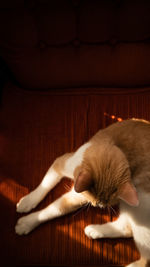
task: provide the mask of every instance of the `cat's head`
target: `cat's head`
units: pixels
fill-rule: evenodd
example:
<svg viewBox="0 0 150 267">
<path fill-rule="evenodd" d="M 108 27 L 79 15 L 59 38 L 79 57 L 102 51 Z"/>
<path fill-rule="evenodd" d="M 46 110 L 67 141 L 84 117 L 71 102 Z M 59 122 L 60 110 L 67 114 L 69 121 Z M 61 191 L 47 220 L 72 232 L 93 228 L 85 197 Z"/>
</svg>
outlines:
<svg viewBox="0 0 150 267">
<path fill-rule="evenodd" d="M 74 187 L 76 192 L 83 193 L 86 197 L 94 206 L 98 206 L 102 207 L 111 206 L 118 203 L 120 199 L 124 200 L 127 203 L 132 206 L 138 206 L 138 202 L 139 204 L 137 193 L 135 188 L 131 181 L 130 170 L 128 162 L 123 152 L 119 148 L 114 145 L 109 145 L 109 146 L 89 148 L 85 153 L 82 165 L 77 168 L 75 174 L 75 182 Z"/>
</svg>

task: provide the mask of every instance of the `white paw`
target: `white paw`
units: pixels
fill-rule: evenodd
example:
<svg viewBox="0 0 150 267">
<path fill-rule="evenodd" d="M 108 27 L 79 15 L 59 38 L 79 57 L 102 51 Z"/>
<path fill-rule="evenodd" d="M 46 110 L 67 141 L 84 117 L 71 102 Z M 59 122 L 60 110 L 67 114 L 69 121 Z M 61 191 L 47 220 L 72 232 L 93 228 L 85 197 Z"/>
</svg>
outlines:
<svg viewBox="0 0 150 267">
<path fill-rule="evenodd" d="M 141 259 L 130 264 L 125 267 L 143 267 L 148 265 L 145 263 L 147 263 L 146 259 L 142 258 Z"/>
<path fill-rule="evenodd" d="M 90 238 L 95 239 L 104 237 L 104 235 L 101 231 L 100 233 L 100 226 L 98 225 L 90 225 L 86 227 L 85 227 L 84 231 L 86 235 Z"/>
<path fill-rule="evenodd" d="M 38 205 L 36 204 L 38 204 L 36 199 L 34 195 L 32 194 L 34 193 L 31 193 L 22 198 L 20 200 L 17 204 L 16 207 L 16 211 L 20 213 L 25 213 L 30 211 Z"/>
<path fill-rule="evenodd" d="M 17 221 L 17 223 L 15 227 L 15 232 L 19 235 L 27 234 L 33 230 L 37 225 L 38 227 L 38 222 L 37 218 L 36 213 L 34 213 L 29 215 L 28 215 L 21 218 Z"/>
</svg>

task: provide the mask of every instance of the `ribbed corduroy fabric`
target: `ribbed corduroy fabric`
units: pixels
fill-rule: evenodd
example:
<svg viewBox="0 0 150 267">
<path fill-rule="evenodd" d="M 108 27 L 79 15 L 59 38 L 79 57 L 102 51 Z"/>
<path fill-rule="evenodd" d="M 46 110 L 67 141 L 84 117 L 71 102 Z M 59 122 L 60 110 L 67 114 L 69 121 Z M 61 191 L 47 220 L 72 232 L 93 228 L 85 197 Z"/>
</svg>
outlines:
<svg viewBox="0 0 150 267">
<path fill-rule="evenodd" d="M 14 227 L 17 220 L 20 216 L 16 214 L 15 207 L 16 203 L 22 196 L 35 188 L 40 182 L 45 173 L 56 157 L 67 152 L 74 150 L 86 141 L 98 130 L 118 120 L 134 117 L 146 119 L 150 119 L 150 88 L 145 88 L 128 90 L 124 89 L 117 89 L 110 93 L 109 89 L 76 89 L 41 92 L 25 91 L 9 84 L 3 89 L 3 96 L 1 104 L 0 123 L 0 181 L 1 247 L 0 253 L 3 264 L 7 263 L 11 266 L 21 266 L 25 265 L 30 266 L 81 266 L 122 266 L 134 260 L 138 259 L 139 255 L 132 240 L 133 239 L 115 239 L 89 240 L 84 234 L 84 227 L 89 224 L 94 223 L 103 223 L 111 220 L 115 220 L 118 211 L 110 211 L 97 209 L 89 207 L 46 223 L 38 228 L 27 236 L 17 236 L 14 231 Z M 53 190 L 39 206 L 36 210 L 43 208 L 66 191 L 72 185 L 68 180 L 64 180 Z"/>
</svg>

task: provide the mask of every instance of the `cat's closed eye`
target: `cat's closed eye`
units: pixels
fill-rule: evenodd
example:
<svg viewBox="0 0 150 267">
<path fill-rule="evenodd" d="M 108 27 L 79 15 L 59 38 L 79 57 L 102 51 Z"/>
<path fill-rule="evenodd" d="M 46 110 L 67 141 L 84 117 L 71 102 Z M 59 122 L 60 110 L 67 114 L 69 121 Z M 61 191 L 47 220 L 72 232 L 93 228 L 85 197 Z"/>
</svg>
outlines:
<svg viewBox="0 0 150 267">
<path fill-rule="evenodd" d="M 113 195 L 117 193 L 118 189 L 117 188 L 113 188 L 112 193 L 111 191 L 111 195 Z"/>
</svg>

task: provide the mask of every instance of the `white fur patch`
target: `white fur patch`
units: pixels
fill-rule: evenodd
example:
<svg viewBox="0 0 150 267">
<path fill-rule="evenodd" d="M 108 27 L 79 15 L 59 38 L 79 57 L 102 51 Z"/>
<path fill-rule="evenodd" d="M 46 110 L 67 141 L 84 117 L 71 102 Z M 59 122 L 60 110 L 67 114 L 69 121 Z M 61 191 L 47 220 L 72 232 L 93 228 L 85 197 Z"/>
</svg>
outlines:
<svg viewBox="0 0 150 267">
<path fill-rule="evenodd" d="M 73 156 L 68 159 L 65 164 L 64 171 L 69 177 L 73 179 L 74 178 L 73 175 L 74 171 L 77 166 L 81 165 L 83 158 L 84 153 L 87 149 L 88 148 L 92 145 L 91 144 L 89 141 L 88 143 L 86 143 L 79 148 L 73 155 Z"/>
<path fill-rule="evenodd" d="M 42 187 L 45 188 L 53 188 L 58 182 L 59 176 L 57 172 L 52 168 L 50 168 L 43 179 L 41 183 Z"/>
<path fill-rule="evenodd" d="M 131 226 L 134 239 L 137 246 L 142 256 L 148 259 L 150 259 L 150 224 L 149 220 L 150 216 L 150 210 L 149 206 L 150 200 L 150 194 L 139 190 L 138 192 L 139 200 L 139 206 L 135 208 L 135 207 L 128 206 L 122 203 L 121 202 L 120 208 L 120 212 L 124 212 L 125 210 L 127 217 L 128 215 L 128 220 Z"/>
<path fill-rule="evenodd" d="M 59 208 L 61 208 L 61 204 L 63 196 L 62 196 L 53 203 L 46 208 L 40 211 L 39 212 L 38 216 L 38 220 L 41 222 L 51 219 L 58 217 L 62 215 L 61 209 Z"/>
</svg>

